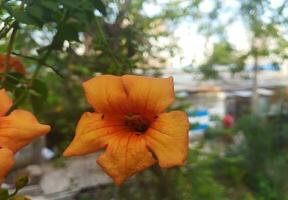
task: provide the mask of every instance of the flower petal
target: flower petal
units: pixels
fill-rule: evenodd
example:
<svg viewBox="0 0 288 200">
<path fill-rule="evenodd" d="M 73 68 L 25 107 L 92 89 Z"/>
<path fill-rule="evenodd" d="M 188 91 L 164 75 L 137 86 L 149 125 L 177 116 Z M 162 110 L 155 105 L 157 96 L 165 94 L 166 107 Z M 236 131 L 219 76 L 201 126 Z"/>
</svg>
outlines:
<svg viewBox="0 0 288 200">
<path fill-rule="evenodd" d="M 83 83 L 83 85 L 86 97 L 88 101 L 97 112 L 108 113 L 123 112 L 123 108 L 127 103 L 127 95 L 123 86 L 122 82 L 121 77 L 114 76 L 110 75 L 101 75 L 103 76 L 98 76 L 91 79 Z"/>
<path fill-rule="evenodd" d="M 6 114 L 7 111 L 9 110 L 13 103 L 9 96 L 7 95 L 5 90 L 3 89 L 1 89 L 0 92 L 0 117 Z"/>
<path fill-rule="evenodd" d="M 183 165 L 187 157 L 188 147 L 188 129 L 189 127 L 188 118 L 185 112 L 179 111 L 175 111 L 167 113 L 161 114 L 154 123 L 150 126 L 145 135 L 146 141 L 148 146 L 155 154 L 158 159 L 160 167 L 166 168 L 171 167 L 177 165 Z"/>
<path fill-rule="evenodd" d="M 15 71 L 20 73 L 22 74 L 26 74 L 26 70 L 22 63 L 21 62 L 17 57 L 11 56 L 10 57 L 9 66 L 10 70 L 11 68 L 15 70 Z M 2 73 L 6 71 L 5 66 L 6 59 L 6 55 L 2 54 L 1 56 L 0 54 L 0 73 Z"/>
<path fill-rule="evenodd" d="M 105 153 L 102 154 L 97 161 L 102 168 L 113 178 L 116 184 L 120 185 L 125 179 L 157 162 L 153 157 L 146 147 L 146 144 L 142 136 L 138 136 L 133 132 L 128 129 L 123 121 L 123 115 L 115 115 L 85 112 L 82 116 L 77 126 L 75 138 L 65 151 L 63 156 L 76 156 L 95 152 L 101 148 L 107 147 Z"/>
<path fill-rule="evenodd" d="M 50 131 L 50 126 L 40 124 L 34 116 L 29 112 L 22 110 L 14 110 L 9 116 L 1 117 L 0 118 L 0 143 L 2 147 L 6 147 L 10 149 L 15 153 L 17 151 L 21 148 L 32 142 L 33 139 L 46 134 Z"/>
<path fill-rule="evenodd" d="M 109 75 L 101 75 L 103 76 L 98 76 L 83 83 L 84 90 L 88 101 L 97 112 L 108 113 L 152 113 L 154 114 L 159 113 L 166 109 L 174 100 L 173 78 L 156 78 L 130 75 L 126 75 L 121 77 Z"/>
<path fill-rule="evenodd" d="M 64 152 L 64 156 L 74 156 L 86 154 L 95 152 L 101 148 L 105 147 L 108 143 L 110 137 L 112 137 L 120 131 L 127 129 L 119 116 L 112 116 L 108 114 L 93 113 L 85 112 L 82 116 L 77 126 L 76 134 L 72 142 Z"/>
<path fill-rule="evenodd" d="M 123 134 L 119 135 L 111 140 L 110 141 L 106 150 L 97 160 L 97 162 L 109 176 L 111 176 L 116 184 L 116 185 L 120 186 L 126 179 L 134 174 L 143 170 L 149 167 L 157 162 L 153 157 L 153 155 L 148 150 L 146 146 L 146 142 L 142 136 L 138 136 L 133 133 L 129 132 L 123 132 Z"/>
<path fill-rule="evenodd" d="M 25 74 L 27 73 L 25 68 L 21 61 L 16 57 L 10 57 L 10 64 L 11 68 L 12 68 L 17 72 L 22 73 L 20 74 Z"/>
<path fill-rule="evenodd" d="M 153 113 L 157 114 L 165 110 L 174 100 L 174 90 L 173 79 L 172 77 L 168 78 L 158 78 L 139 76 L 130 75 L 126 75 L 122 77 L 124 85 L 127 91 L 130 104 L 132 106 L 132 112 L 141 113 Z"/>
<path fill-rule="evenodd" d="M 6 148 L 0 148 L 0 161 L 1 159 L 0 166 L 0 183 L 1 183 L 6 175 L 12 167 L 14 163 L 13 152 L 10 150 Z"/>
</svg>

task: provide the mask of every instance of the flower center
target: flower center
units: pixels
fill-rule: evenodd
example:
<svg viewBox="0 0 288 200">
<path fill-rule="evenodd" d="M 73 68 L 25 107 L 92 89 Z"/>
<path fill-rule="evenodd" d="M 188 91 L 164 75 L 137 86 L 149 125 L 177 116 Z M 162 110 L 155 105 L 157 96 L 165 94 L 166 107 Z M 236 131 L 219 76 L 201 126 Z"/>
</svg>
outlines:
<svg viewBox="0 0 288 200">
<path fill-rule="evenodd" d="M 145 117 L 139 114 L 129 114 L 125 115 L 125 125 L 134 131 L 138 132 L 140 134 L 144 133 L 148 128 L 150 123 L 150 121 Z"/>
</svg>

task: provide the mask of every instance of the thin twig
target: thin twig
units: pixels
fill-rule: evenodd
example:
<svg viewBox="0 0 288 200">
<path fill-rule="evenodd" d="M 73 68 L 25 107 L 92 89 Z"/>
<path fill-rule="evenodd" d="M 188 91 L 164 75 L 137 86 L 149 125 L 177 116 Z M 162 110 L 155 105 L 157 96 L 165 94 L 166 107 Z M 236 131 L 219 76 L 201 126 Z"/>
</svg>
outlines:
<svg viewBox="0 0 288 200">
<path fill-rule="evenodd" d="M 8 45 L 7 49 L 5 63 L 4 68 L 5 70 L 3 71 L 8 72 L 10 68 L 10 58 L 13 46 L 13 45 L 16 35 L 18 28 L 17 24 L 16 23 L 13 28 L 13 31 L 12 31 L 10 39 Z"/>
<path fill-rule="evenodd" d="M 115 54 L 112 50 L 109 45 L 109 43 L 104 32 L 104 31 L 101 26 L 98 19 L 96 17 L 95 22 L 96 28 L 98 29 L 99 35 L 100 36 L 102 41 L 106 48 L 107 48 L 105 52 L 109 54 L 111 56 L 112 60 L 117 67 L 121 69 L 122 67 L 122 66 L 118 59 L 115 55 Z"/>
<path fill-rule="evenodd" d="M 35 80 L 37 76 L 40 71 L 41 67 L 46 63 L 46 60 L 52 51 L 54 46 L 53 46 L 55 42 L 57 35 L 56 33 L 53 38 L 51 43 L 46 50 L 45 54 L 38 59 L 36 59 L 38 64 L 32 75 L 30 80 L 27 84 L 27 86 L 20 96 L 16 99 L 14 103 L 6 114 L 7 115 L 11 113 L 21 102 L 25 100 L 26 95 L 28 94 L 29 90 L 33 85 L 34 81 Z M 63 23 L 66 19 L 68 15 L 68 10 L 64 15 L 63 20 L 62 18 Z M 55 69 L 53 66 L 52 69 Z"/>
<path fill-rule="evenodd" d="M 32 75 L 31 79 L 28 81 L 27 86 L 21 94 L 14 102 L 12 106 L 10 108 L 6 114 L 7 115 L 9 115 L 13 110 L 17 108 L 18 105 L 22 103 L 22 101 L 24 101 L 29 92 L 29 89 L 32 88 L 34 81 L 41 68 L 41 67 L 47 58 L 51 51 L 51 49 L 52 51 L 51 46 L 47 51 L 43 57 L 38 60 L 37 59 L 38 64 Z"/>
<path fill-rule="evenodd" d="M 8 24 L 8 22 L 4 24 L 3 28 L 0 30 L 0 40 L 3 36 L 4 38 L 7 34 L 12 28 L 15 24 L 16 22 L 15 21 L 10 24 Z"/>
<path fill-rule="evenodd" d="M 12 52 L 13 55 L 18 56 L 23 58 L 28 59 L 35 61 L 40 62 L 40 60 L 38 58 L 30 56 L 24 55 L 14 52 Z M 64 79 L 65 78 L 59 71 L 59 70 L 52 66 L 46 63 L 41 63 L 41 65 L 51 68 L 57 75 Z"/>
</svg>

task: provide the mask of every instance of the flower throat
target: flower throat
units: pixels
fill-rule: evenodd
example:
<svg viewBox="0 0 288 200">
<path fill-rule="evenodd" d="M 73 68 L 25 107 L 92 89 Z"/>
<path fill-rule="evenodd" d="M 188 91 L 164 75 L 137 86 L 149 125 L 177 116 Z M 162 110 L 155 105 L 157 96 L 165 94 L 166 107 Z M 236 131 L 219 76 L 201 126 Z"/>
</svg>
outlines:
<svg viewBox="0 0 288 200">
<path fill-rule="evenodd" d="M 125 115 L 125 125 L 134 131 L 138 132 L 136 133 L 139 134 L 143 134 L 148 128 L 150 123 L 148 119 L 145 117 L 139 114 L 127 114 L 129 115 Z"/>
</svg>

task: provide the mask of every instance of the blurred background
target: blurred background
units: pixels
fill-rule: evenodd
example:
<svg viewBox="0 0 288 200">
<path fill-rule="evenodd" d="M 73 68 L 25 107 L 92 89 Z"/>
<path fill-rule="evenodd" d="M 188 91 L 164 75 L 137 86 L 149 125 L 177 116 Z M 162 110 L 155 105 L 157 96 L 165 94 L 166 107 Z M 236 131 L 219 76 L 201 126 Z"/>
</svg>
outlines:
<svg viewBox="0 0 288 200">
<path fill-rule="evenodd" d="M 143 200 L 288 200 L 288 35 L 288 0 L 282 0 L 97 0 L 0 0 L 0 79 L 0 88 L 6 88 L 14 100 L 15 106 L 32 111 L 42 123 L 52 125 L 52 132 L 45 138 L 40 139 L 16 154 L 17 164 L 2 187 L 11 188 L 15 177 L 22 174 L 30 174 L 30 184 L 21 191 L 35 200 L 72 200 L 111 200 Z M 171 109 L 182 109 L 189 115 L 190 129 L 189 133 L 190 143 L 189 157 L 184 167 L 162 170 L 154 167 L 133 177 L 120 188 L 116 188 L 111 181 L 95 163 L 97 154 L 76 158 L 64 159 L 60 156 L 74 136 L 75 127 L 82 113 L 91 109 L 84 97 L 81 83 L 98 74 L 134 74 L 161 77 L 174 76 L 176 100 Z M 7 54 L 12 56 L 9 64 L 4 61 Z"/>
</svg>

